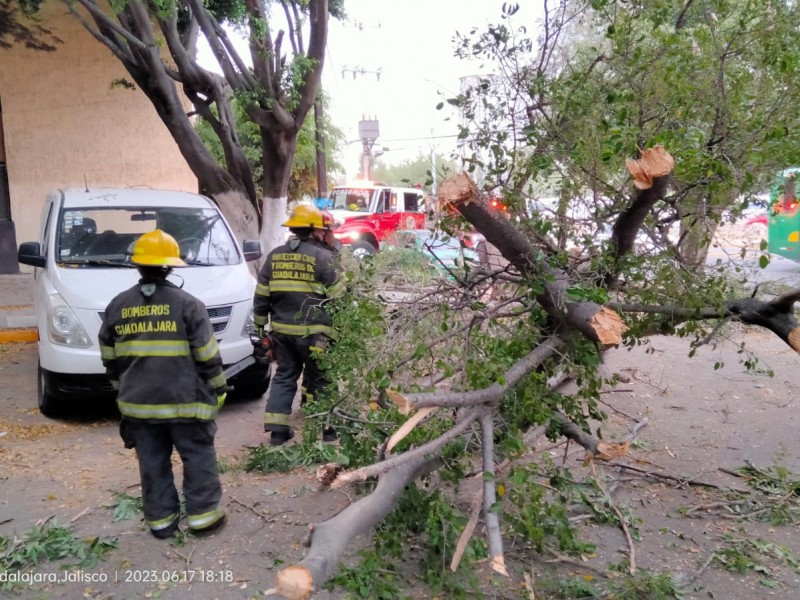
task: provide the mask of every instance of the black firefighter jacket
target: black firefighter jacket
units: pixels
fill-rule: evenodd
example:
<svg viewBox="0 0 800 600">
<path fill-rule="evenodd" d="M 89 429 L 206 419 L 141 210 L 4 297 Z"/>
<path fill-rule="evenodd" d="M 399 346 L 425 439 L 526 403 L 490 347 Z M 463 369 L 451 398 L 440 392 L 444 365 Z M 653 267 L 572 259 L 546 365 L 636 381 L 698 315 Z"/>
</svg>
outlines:
<svg viewBox="0 0 800 600">
<path fill-rule="evenodd" d="M 136 285 L 119 294 L 108 305 L 99 335 L 101 357 L 109 378 L 118 390 L 118 406 L 122 415 L 129 418 L 154 422 L 211 421 L 217 416 L 217 393 L 226 388 L 226 382 L 219 350 L 205 306 L 201 301 L 167 281 L 149 282 L 150 287 L 155 283 L 155 290 L 149 298 L 142 293 L 143 280 Z"/>
<path fill-rule="evenodd" d="M 259 274 L 254 299 L 254 319 L 257 327 L 262 330 L 270 319 L 272 332 L 298 336 L 308 336 L 322 333 L 332 337 L 331 318 L 324 309 L 324 301 L 328 298 L 338 297 L 344 290 L 344 284 L 338 277 L 334 251 L 315 239 L 291 239 L 268 254 L 267 258 Z"/>
</svg>

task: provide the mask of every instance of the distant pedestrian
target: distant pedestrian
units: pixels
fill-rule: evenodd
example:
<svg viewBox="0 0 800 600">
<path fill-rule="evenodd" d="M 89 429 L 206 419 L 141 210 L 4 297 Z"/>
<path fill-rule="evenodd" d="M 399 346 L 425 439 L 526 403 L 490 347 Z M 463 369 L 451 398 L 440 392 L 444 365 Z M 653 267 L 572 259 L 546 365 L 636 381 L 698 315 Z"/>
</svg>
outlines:
<svg viewBox="0 0 800 600">
<path fill-rule="evenodd" d="M 221 491 L 214 440 L 217 429 L 215 419 L 226 398 L 227 383 L 214 333 L 204 303 L 166 280 L 173 267 L 185 266 L 174 238 L 158 229 L 140 236 L 134 245 L 131 262 L 137 265 L 141 278 L 137 284 L 116 296 L 108 305 L 99 335 L 101 354 L 109 379 L 118 391 L 117 403 L 121 414 L 120 432 L 126 448 L 135 448 L 140 470 L 144 516 L 151 533 L 158 538 L 169 538 L 177 529 L 181 518 L 179 495 L 174 483 L 171 457 L 175 447 L 183 463 L 183 487 L 189 532 L 203 535 L 224 526 L 226 515 L 220 507 Z"/>
<path fill-rule="evenodd" d="M 313 398 L 330 384 L 325 374 L 318 366 L 315 355 L 326 348 L 332 336 L 332 320 L 324 305 L 328 299 L 339 295 L 345 290 L 336 266 L 336 242 L 332 232 L 334 223 L 331 214 L 310 206 L 300 205 L 293 210 L 288 220 L 282 224 L 294 235 L 288 242 L 270 252 L 259 274 L 254 300 L 255 324 L 262 332 L 269 324 L 270 336 L 276 357 L 277 369 L 272 380 L 264 418 L 264 431 L 270 433 L 270 445 L 283 445 L 295 435 L 289 421 L 299 376 L 303 373 L 304 399 Z M 336 432 L 330 429 L 323 432 L 323 440 L 330 441 L 336 438 Z"/>
</svg>

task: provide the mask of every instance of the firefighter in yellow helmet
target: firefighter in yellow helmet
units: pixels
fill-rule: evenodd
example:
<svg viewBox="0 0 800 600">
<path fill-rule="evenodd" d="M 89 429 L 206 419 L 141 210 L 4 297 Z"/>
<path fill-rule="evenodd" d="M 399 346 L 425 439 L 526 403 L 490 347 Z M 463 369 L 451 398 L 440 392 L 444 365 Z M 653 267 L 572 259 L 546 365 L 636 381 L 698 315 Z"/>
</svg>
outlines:
<svg viewBox="0 0 800 600">
<path fill-rule="evenodd" d="M 254 299 L 254 314 L 256 326 L 261 330 L 268 326 L 277 366 L 271 385 L 264 415 L 264 431 L 270 433 L 270 445 L 281 445 L 293 437 L 294 433 L 289 420 L 299 377 L 303 372 L 304 400 L 322 392 L 328 386 L 328 380 L 317 364 L 314 354 L 324 349 L 332 335 L 331 318 L 325 309 L 325 300 L 341 294 L 345 287 L 339 277 L 336 258 L 336 243 L 332 231 L 335 222 L 329 212 L 305 205 L 299 205 L 293 209 L 287 221 L 281 225 L 290 229 L 293 237 L 269 253 L 259 274 Z M 329 429 L 323 432 L 323 439 L 330 441 L 336 438 L 335 430 Z"/>
<path fill-rule="evenodd" d="M 226 514 L 220 507 L 221 491 L 214 440 L 217 429 L 215 418 L 225 399 L 227 384 L 214 332 L 203 302 L 166 280 L 172 268 L 184 266 L 178 244 L 172 236 L 157 229 L 140 236 L 134 245 L 131 260 L 142 276 L 137 284 L 113 298 L 105 311 L 99 338 L 102 359 L 111 382 L 118 391 L 117 402 L 121 414 L 120 433 L 126 448 L 135 448 L 139 465 L 145 521 L 156 538 L 169 538 L 177 529 L 181 518 L 179 496 L 174 482 L 171 458 L 174 447 L 183 461 L 183 487 L 189 532 L 200 535 L 219 529 L 225 522 Z"/>
</svg>

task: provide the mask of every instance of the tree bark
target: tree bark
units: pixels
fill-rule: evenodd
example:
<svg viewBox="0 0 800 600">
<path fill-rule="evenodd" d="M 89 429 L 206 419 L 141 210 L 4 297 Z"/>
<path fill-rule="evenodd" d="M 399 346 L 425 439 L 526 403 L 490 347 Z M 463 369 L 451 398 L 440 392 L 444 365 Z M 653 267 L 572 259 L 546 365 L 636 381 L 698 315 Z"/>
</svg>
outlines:
<svg viewBox="0 0 800 600">
<path fill-rule="evenodd" d="M 291 600 L 305 600 L 330 578 L 337 566 L 342 553 L 353 538 L 368 531 L 383 520 L 394 508 L 406 486 L 418 478 L 430 472 L 437 465 L 438 459 L 420 458 L 414 461 L 404 464 L 381 475 L 374 491 L 348 507 L 332 518 L 313 527 L 310 550 L 302 561 L 279 571 L 275 588 L 269 592 L 280 594 Z"/>
<path fill-rule="evenodd" d="M 544 256 L 533 247 L 524 235 L 506 219 L 503 214 L 491 208 L 486 199 L 481 197 L 475 185 L 465 172 L 444 181 L 439 189 L 439 200 L 444 208 L 455 208 L 498 249 L 503 256 L 526 277 L 537 283 L 544 291 L 537 295 L 537 300 L 554 321 L 557 329 L 564 328 L 578 331 L 590 339 L 602 345 L 618 345 L 622 340 L 622 334 L 628 329 L 619 317 L 597 303 L 587 301 L 575 302 L 568 297 L 569 278 L 566 273 L 550 266 Z"/>
</svg>

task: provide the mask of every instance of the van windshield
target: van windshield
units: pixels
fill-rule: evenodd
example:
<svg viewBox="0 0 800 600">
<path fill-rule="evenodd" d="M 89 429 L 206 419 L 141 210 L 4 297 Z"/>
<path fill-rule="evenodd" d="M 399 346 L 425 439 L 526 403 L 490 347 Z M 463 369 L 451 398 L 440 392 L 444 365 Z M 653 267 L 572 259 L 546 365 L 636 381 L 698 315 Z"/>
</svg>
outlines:
<svg viewBox="0 0 800 600">
<path fill-rule="evenodd" d="M 189 265 L 218 266 L 238 264 L 241 260 L 234 240 L 218 212 L 210 208 L 144 207 L 138 208 L 126 207 L 122 208 L 82 208 L 66 209 L 62 212 L 56 249 L 57 261 L 62 264 L 116 266 L 128 266 L 134 243 L 139 236 L 155 229 L 160 229 L 173 236 L 179 244 L 181 256 Z"/>
</svg>

